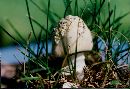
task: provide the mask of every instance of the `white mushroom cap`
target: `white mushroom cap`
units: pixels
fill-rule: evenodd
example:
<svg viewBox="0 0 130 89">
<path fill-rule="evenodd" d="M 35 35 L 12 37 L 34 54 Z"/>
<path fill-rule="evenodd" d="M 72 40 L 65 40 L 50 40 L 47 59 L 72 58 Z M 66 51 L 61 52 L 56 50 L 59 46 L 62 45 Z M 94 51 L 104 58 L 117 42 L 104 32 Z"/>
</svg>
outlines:
<svg viewBox="0 0 130 89">
<path fill-rule="evenodd" d="M 60 44 L 59 43 L 61 44 L 61 42 L 59 41 L 63 40 L 65 46 L 68 51 L 69 54 L 75 53 L 76 46 L 77 44 L 77 52 L 84 51 L 92 50 L 93 45 L 92 36 L 90 31 L 86 25 L 85 24 L 83 20 L 77 16 L 72 16 L 70 15 L 60 20 L 59 24 L 55 29 L 55 34 L 56 32 L 55 39 L 56 44 Z"/>
</svg>

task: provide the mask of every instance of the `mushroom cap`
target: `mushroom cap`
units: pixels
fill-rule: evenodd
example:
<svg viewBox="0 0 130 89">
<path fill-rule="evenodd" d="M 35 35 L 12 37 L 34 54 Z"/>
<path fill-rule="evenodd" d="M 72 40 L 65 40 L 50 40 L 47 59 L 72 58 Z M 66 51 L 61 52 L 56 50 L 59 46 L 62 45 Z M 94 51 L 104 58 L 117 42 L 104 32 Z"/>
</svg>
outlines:
<svg viewBox="0 0 130 89">
<path fill-rule="evenodd" d="M 77 52 L 83 51 L 87 51 L 92 50 L 93 46 L 93 44 L 91 32 L 86 25 L 82 19 L 77 16 L 76 16 L 68 15 L 70 16 L 66 16 L 66 17 L 61 19 L 58 25 L 55 29 L 55 41 L 58 46 L 59 43 L 60 45 L 62 41 L 69 54 L 71 54 L 76 52 L 76 48 L 77 48 Z"/>
</svg>

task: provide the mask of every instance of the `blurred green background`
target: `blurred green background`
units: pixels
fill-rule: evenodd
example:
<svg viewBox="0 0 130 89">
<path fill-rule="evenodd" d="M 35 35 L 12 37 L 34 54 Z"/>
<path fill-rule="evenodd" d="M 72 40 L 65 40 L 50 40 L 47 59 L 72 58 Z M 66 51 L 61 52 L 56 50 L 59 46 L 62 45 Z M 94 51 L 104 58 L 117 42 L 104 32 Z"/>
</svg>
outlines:
<svg viewBox="0 0 130 89">
<path fill-rule="evenodd" d="M 28 18 L 27 14 L 26 3 L 25 5 L 25 0 L 0 0 L 0 25 L 2 25 L 9 33 L 15 37 L 20 40 L 20 38 L 18 36 L 10 26 L 7 22 L 8 19 L 14 26 L 21 35 L 26 39 L 31 31 L 31 29 Z M 130 11 L 130 0 L 111 0 L 111 7 L 114 8 L 115 4 L 117 9 L 116 12 L 116 17 L 117 17 L 126 13 Z M 41 12 L 35 5 L 30 2 L 29 3 L 30 10 L 31 12 L 31 16 L 36 20 L 42 25 L 46 28 L 46 18 L 47 18 L 46 14 Z M 61 18 L 62 18 L 64 14 L 65 8 L 63 1 L 64 0 L 51 0 L 50 9 L 50 11 L 55 13 Z M 6 46 L 13 43 L 14 42 L 10 37 L 0 30 L 0 46 Z M 130 30 L 130 14 L 124 18 L 120 21 L 124 24 L 120 27 L 120 31 L 124 31 L 123 32 Z M 36 3 L 45 11 L 47 10 L 47 1 L 49 0 L 32 0 Z M 35 23 L 34 25 L 35 31 L 38 36 L 39 31 L 40 33 L 40 29 Z M 79 4 L 80 6 L 79 8 L 83 7 L 84 3 L 83 4 L 83 0 L 79 0 Z M 60 19 L 55 17 L 56 22 L 60 21 L 58 20 Z M 105 9 L 104 7 L 104 12 L 105 12 L 105 11 L 107 7 L 107 4 Z M 128 36 L 130 40 L 130 35 L 128 35 Z M 106 13 L 103 14 L 105 15 L 108 13 Z M 52 22 L 50 25 L 53 24 Z M 89 2 L 88 4 L 90 4 Z M 33 40 L 33 37 L 32 38 Z"/>
</svg>

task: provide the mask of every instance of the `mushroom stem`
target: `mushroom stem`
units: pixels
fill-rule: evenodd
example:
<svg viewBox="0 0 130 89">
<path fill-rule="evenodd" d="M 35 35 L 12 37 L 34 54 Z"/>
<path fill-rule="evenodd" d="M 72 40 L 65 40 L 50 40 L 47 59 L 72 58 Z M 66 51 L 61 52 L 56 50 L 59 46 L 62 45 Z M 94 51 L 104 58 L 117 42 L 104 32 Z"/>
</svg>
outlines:
<svg viewBox="0 0 130 89">
<path fill-rule="evenodd" d="M 84 53 L 78 53 L 76 59 L 76 75 L 78 79 L 78 80 L 82 80 L 84 76 L 84 72 L 83 68 L 86 66 L 85 62 L 85 58 Z M 75 55 L 72 55 L 71 58 L 73 66 L 74 66 L 75 59 Z"/>
</svg>

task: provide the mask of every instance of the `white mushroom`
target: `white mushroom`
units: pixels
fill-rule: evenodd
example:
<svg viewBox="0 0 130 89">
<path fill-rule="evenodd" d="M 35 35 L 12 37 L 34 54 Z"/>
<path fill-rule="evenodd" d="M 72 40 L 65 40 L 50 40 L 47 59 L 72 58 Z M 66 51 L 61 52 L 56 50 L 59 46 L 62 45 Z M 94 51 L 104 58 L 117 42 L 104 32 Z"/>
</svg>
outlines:
<svg viewBox="0 0 130 89">
<path fill-rule="evenodd" d="M 86 25 L 85 24 L 83 20 L 77 16 L 74 16 L 70 15 L 66 17 L 62 19 L 61 19 L 58 25 L 55 29 L 55 38 L 54 36 L 56 44 L 55 49 L 55 54 L 58 56 L 63 56 L 64 54 L 63 45 L 64 43 L 65 49 L 68 53 L 68 54 L 72 54 L 76 52 L 80 52 L 82 53 L 78 53 L 76 59 L 76 74 L 78 79 L 81 80 L 83 79 L 84 75 L 83 68 L 85 65 L 85 58 L 84 53 L 81 52 L 82 51 L 87 51 L 92 50 L 93 46 L 92 36 L 90 31 Z M 72 55 L 71 58 L 72 63 L 74 66 L 75 55 Z"/>
</svg>

